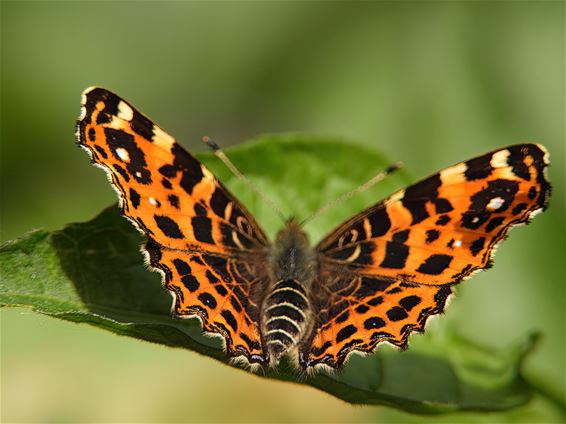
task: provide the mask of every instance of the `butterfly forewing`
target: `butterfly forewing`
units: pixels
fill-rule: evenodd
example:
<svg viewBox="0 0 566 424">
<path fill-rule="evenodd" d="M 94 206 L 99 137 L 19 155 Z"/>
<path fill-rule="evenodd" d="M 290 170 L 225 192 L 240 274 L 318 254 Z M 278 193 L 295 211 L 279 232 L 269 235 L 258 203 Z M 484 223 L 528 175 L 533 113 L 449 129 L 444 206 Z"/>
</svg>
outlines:
<svg viewBox="0 0 566 424">
<path fill-rule="evenodd" d="M 124 100 L 105 89 L 89 88 L 83 95 L 80 120 L 77 125 L 78 141 L 90 154 L 94 163 L 105 169 L 119 195 L 122 211 L 148 238 L 147 248 L 151 265 L 163 272 L 166 286 L 175 297 L 173 312 L 179 316 L 198 316 L 203 322 L 204 330 L 222 335 L 226 342 L 228 351 L 233 355 L 243 355 L 257 363 L 263 359 L 256 307 L 251 297 L 246 302 L 242 301 L 253 293 L 253 285 L 267 274 L 264 266 L 253 266 L 254 278 L 249 277 L 250 257 L 255 264 L 263 264 L 268 243 L 264 233 L 251 215 L 205 167 L 159 127 Z"/>
<path fill-rule="evenodd" d="M 353 217 L 318 244 L 320 276 L 341 271 L 344 286 L 353 285 L 352 293 L 347 296 L 330 296 L 321 300 L 321 310 L 330 312 L 328 318 L 315 332 L 311 350 L 305 345 L 302 353 L 306 364 L 325 363 L 332 366 L 340 365 L 350 350 L 372 351 L 378 341 L 387 341 L 403 347 L 411 330 L 422 330 L 427 317 L 442 311 L 448 292 L 441 290 L 442 286 L 455 284 L 473 272 L 489 266 L 494 248 L 512 226 L 527 222 L 537 212 L 545 209 L 550 190 L 545 174 L 548 158 L 543 146 L 532 144 L 512 146 L 457 164 L 394 194 L 385 200 Z M 319 285 L 324 286 L 329 279 L 321 278 Z"/>
</svg>

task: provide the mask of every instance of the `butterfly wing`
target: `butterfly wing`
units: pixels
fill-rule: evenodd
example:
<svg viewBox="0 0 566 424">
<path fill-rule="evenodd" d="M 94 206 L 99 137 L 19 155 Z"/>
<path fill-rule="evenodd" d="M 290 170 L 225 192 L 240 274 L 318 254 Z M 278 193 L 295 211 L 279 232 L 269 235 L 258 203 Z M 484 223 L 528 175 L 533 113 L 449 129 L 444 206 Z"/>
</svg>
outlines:
<svg viewBox="0 0 566 424">
<path fill-rule="evenodd" d="M 543 146 L 532 144 L 510 146 L 452 166 L 399 192 L 348 220 L 320 242 L 317 248 L 319 260 L 319 277 L 315 291 L 321 294 L 318 305 L 320 311 L 319 322 L 311 340 L 303 346 L 300 354 L 304 366 L 324 364 L 334 367 L 340 366 L 352 350 L 371 352 L 379 342 L 387 341 L 403 348 L 411 331 L 423 331 L 427 317 L 442 312 L 451 286 L 477 271 L 490 266 L 494 249 L 512 227 L 527 222 L 537 213 L 545 209 L 550 192 L 550 185 L 546 178 L 548 155 Z"/>
<path fill-rule="evenodd" d="M 151 266 L 162 272 L 165 286 L 174 296 L 173 313 L 178 316 L 189 317 L 196 316 L 202 321 L 204 330 L 221 335 L 226 342 L 226 350 L 233 356 L 244 356 L 251 362 L 262 362 L 266 358 L 261 346 L 257 303 L 253 300 L 268 274 L 264 266 L 268 243 L 266 236 L 253 217 L 213 175 L 209 170 L 181 147 L 175 140 L 123 99 L 105 89 L 93 87 L 83 93 L 80 118 L 77 124 L 78 144 L 89 152 L 93 162 L 103 168 L 118 193 L 122 212 L 148 239 L 146 246 Z"/>
</svg>

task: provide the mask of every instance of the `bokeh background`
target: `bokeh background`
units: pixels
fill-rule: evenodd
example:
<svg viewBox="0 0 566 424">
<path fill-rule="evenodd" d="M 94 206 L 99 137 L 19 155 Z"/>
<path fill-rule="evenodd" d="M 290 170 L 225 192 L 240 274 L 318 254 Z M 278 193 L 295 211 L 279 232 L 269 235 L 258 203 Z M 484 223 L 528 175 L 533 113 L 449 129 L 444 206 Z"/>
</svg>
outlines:
<svg viewBox="0 0 566 424">
<path fill-rule="evenodd" d="M 402 160 L 414 177 L 421 177 L 453 163 L 508 144 L 536 140 L 546 145 L 553 156 L 550 177 L 554 186 L 551 208 L 527 228 L 517 229 L 498 251 L 495 268 L 462 285 L 445 318 L 465 337 L 494 348 L 505 348 L 532 330 L 543 332 L 543 339 L 527 363 L 526 375 L 540 391 L 531 404 L 514 411 L 489 415 L 467 414 L 428 418 L 432 421 L 561 422 L 565 416 L 556 401 L 564 400 L 565 320 L 564 169 L 565 165 L 564 2 L 553 1 L 325 2 L 1 2 L 1 238 L 4 242 L 37 227 L 56 229 L 69 222 L 86 221 L 116 200 L 102 172 L 88 165 L 85 154 L 74 146 L 74 127 L 81 91 L 94 83 L 115 91 L 149 115 L 193 152 L 203 150 L 199 138 L 208 133 L 227 147 L 262 133 L 297 131 L 337 136 L 375 147 L 394 160 Z M 2 422 L 125 421 L 150 422 L 194 421 L 203 422 L 424 422 L 424 418 L 380 407 L 354 407 L 311 388 L 264 380 L 191 353 L 123 338 L 91 328 L 43 317 L 24 310 L 2 310 Z"/>
</svg>

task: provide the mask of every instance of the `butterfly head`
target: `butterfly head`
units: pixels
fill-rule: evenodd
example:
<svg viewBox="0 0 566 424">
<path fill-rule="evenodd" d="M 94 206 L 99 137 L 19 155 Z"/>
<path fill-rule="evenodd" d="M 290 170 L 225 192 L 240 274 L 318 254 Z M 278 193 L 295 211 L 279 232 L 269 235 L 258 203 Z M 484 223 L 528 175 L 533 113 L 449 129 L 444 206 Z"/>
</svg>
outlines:
<svg viewBox="0 0 566 424">
<path fill-rule="evenodd" d="M 307 248 L 309 245 L 309 241 L 308 236 L 297 219 L 294 217 L 290 217 L 286 222 L 284 227 L 276 234 L 275 244 L 282 246 L 293 246 Z"/>
</svg>

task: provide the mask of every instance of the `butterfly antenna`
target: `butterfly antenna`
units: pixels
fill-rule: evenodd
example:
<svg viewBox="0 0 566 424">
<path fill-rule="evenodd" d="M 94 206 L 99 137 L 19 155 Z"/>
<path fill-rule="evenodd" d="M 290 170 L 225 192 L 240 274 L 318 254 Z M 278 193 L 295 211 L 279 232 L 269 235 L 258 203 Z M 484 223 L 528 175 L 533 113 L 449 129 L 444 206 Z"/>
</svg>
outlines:
<svg viewBox="0 0 566 424">
<path fill-rule="evenodd" d="M 267 204 L 268 204 L 284 223 L 288 221 L 287 217 L 285 215 L 278 207 L 273 200 L 260 190 L 244 175 L 236 167 L 226 155 L 215 141 L 207 136 L 202 137 L 202 141 L 210 147 L 215 155 L 219 158 L 232 173 L 241 180 L 254 192 Z"/>
<path fill-rule="evenodd" d="M 370 188 L 377 183 L 383 180 L 391 174 L 402 167 L 402 162 L 397 162 L 380 172 L 363 184 L 352 190 L 338 197 L 319 208 L 319 209 L 301 221 L 300 226 L 304 226 L 304 225 L 328 210 L 362 192 Z"/>
</svg>

